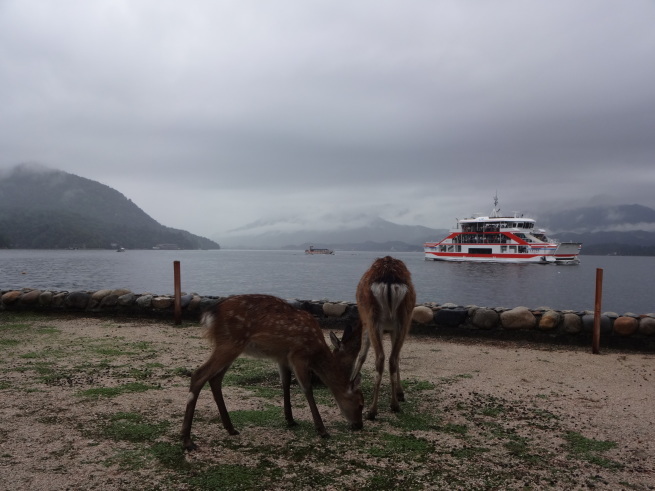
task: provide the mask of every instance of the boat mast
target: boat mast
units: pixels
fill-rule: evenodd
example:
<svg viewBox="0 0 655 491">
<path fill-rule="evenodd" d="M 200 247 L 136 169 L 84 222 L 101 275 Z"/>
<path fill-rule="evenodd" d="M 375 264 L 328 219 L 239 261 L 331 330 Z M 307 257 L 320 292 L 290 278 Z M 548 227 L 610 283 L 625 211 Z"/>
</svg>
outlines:
<svg viewBox="0 0 655 491">
<path fill-rule="evenodd" d="M 498 200 L 497 191 L 494 197 L 494 208 L 491 215 L 492 218 L 496 218 L 500 217 L 500 210 L 497 205 L 498 205 Z"/>
</svg>

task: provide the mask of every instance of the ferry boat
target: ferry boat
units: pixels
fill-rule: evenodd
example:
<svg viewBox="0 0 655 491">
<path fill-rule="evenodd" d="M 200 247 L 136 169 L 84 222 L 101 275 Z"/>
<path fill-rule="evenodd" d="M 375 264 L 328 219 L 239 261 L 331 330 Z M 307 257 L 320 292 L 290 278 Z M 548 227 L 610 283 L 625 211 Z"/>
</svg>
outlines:
<svg viewBox="0 0 655 491">
<path fill-rule="evenodd" d="M 316 248 L 315 249 L 313 245 L 311 245 L 308 247 L 310 248 L 305 250 L 305 254 L 334 254 L 334 251 L 330 249 L 324 248 Z"/>
<path fill-rule="evenodd" d="M 536 228 L 536 220 L 515 213 L 511 216 L 502 216 L 498 207 L 498 198 L 494 197 L 494 209 L 489 217 L 476 215 L 470 218 L 458 219 L 456 225 L 443 240 L 424 244 L 425 260 L 488 262 L 577 264 L 582 244 L 573 242 L 561 242 L 548 238 L 544 230 Z"/>
</svg>

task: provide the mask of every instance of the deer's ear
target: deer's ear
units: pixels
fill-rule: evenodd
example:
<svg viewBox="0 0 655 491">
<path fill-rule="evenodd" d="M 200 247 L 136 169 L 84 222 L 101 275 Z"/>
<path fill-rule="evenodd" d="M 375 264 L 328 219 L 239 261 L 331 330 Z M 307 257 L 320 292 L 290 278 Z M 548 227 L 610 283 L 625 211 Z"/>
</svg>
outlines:
<svg viewBox="0 0 655 491">
<path fill-rule="evenodd" d="M 361 375 L 359 372 L 355 377 L 355 378 L 351 380 L 351 389 L 355 391 L 360 389 L 361 387 Z"/>
<path fill-rule="evenodd" d="M 337 349 L 337 350 L 341 348 L 341 342 L 338 338 L 334 333 L 335 332 L 330 331 L 330 339 L 335 349 Z"/>
</svg>

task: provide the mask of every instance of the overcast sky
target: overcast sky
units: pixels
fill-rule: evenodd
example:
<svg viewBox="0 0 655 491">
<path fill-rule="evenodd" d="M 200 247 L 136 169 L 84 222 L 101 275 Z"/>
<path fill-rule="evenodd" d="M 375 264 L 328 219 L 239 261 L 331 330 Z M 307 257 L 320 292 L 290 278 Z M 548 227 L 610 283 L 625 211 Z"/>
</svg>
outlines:
<svg viewBox="0 0 655 491">
<path fill-rule="evenodd" d="M 31 161 L 95 180 L 119 190 L 160 223 L 212 238 L 250 223 L 283 220 L 317 226 L 372 214 L 397 223 L 443 228 L 454 225 L 455 218 L 491 210 L 496 191 L 503 211 L 528 211 L 594 203 L 655 205 L 655 2 L 651 0 L 434 0 L 424 1 L 76 0 L 0 0 L 0 169 Z"/>
</svg>

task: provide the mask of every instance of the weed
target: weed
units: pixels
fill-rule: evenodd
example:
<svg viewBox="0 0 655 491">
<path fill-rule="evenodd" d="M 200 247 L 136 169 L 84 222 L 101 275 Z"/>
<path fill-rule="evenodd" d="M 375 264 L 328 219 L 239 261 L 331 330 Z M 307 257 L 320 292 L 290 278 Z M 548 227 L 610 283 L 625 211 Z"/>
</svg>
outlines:
<svg viewBox="0 0 655 491">
<path fill-rule="evenodd" d="M 623 467 L 623 465 L 614 461 L 605 458 L 598 454 L 617 447 L 617 442 L 603 441 L 589 439 L 576 432 L 570 431 L 563 436 L 567 444 L 567 448 L 572 455 L 577 458 L 597 465 L 609 469 L 618 469 Z"/>
<path fill-rule="evenodd" d="M 141 414 L 135 413 L 125 413 L 121 412 L 110 416 L 109 420 L 104 426 L 101 431 L 101 435 L 105 438 L 116 440 L 135 442 L 144 442 L 153 441 L 165 433 L 169 426 L 169 422 L 153 423 L 144 422 L 144 418 Z"/>
</svg>

